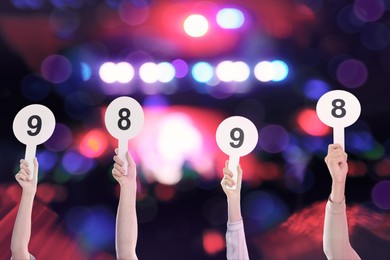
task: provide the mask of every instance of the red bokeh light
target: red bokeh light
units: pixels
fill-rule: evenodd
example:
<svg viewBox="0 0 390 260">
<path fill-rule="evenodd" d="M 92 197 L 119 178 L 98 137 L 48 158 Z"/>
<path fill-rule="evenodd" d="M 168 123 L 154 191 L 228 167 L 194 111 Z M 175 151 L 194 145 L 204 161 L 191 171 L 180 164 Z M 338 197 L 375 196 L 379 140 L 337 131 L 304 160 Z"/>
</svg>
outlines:
<svg viewBox="0 0 390 260">
<path fill-rule="evenodd" d="M 157 198 L 161 201 L 168 201 L 172 199 L 174 197 L 175 193 L 175 188 L 172 186 L 160 184 L 157 184 L 155 188 L 155 194 Z"/>
<path fill-rule="evenodd" d="M 316 111 L 313 109 L 302 109 L 298 114 L 296 119 L 298 125 L 303 132 L 310 135 L 315 136 L 324 136 L 330 133 L 330 128 L 321 122 L 317 115 Z"/>
<path fill-rule="evenodd" d="M 105 133 L 104 134 L 101 130 L 95 129 L 90 131 L 83 137 L 79 146 L 79 149 L 80 153 L 89 158 L 96 158 L 100 156 L 106 149 L 108 145 L 107 137 Z"/>
<path fill-rule="evenodd" d="M 210 231 L 206 231 L 203 235 L 203 246 L 206 253 L 210 255 L 213 255 L 221 251 L 225 248 L 225 241 L 223 236 L 220 232 L 212 230 Z"/>
</svg>

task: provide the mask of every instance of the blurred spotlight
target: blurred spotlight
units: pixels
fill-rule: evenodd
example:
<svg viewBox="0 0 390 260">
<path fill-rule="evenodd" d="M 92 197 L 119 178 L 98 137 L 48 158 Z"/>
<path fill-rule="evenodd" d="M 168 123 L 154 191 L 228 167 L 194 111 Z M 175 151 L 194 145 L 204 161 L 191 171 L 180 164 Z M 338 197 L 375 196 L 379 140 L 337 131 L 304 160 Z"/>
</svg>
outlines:
<svg viewBox="0 0 390 260">
<path fill-rule="evenodd" d="M 20 9 L 25 8 L 38 9 L 42 8 L 44 4 L 44 0 L 12 0 L 11 3 L 12 1 L 13 6 Z"/>
<path fill-rule="evenodd" d="M 57 162 L 57 154 L 53 152 L 45 150 L 42 151 L 38 153 L 37 152 L 37 157 L 39 164 L 39 168 L 40 172 L 39 175 L 39 179 L 42 179 L 47 173 L 49 171 L 53 169 Z"/>
<path fill-rule="evenodd" d="M 329 91 L 330 91 L 330 86 L 325 82 L 321 80 L 317 79 L 311 79 L 306 82 L 304 86 L 304 95 L 308 98 L 312 100 L 316 101 L 324 94 Z"/>
<path fill-rule="evenodd" d="M 373 188 L 371 194 L 372 199 L 375 205 L 379 208 L 387 210 L 390 209 L 390 183 L 389 179 L 384 181 L 378 182 Z"/>
<path fill-rule="evenodd" d="M 340 64 L 337 69 L 337 78 L 340 83 L 346 87 L 351 88 L 356 88 L 362 86 L 366 81 L 368 77 L 368 71 L 366 66 L 362 61 L 354 59 L 347 59 Z"/>
<path fill-rule="evenodd" d="M 67 38 L 71 36 L 76 31 L 80 24 L 80 19 L 79 15 L 70 9 L 55 9 L 50 15 L 49 19 L 49 23 L 53 30 L 55 34 L 61 37 Z"/>
<path fill-rule="evenodd" d="M 257 79 L 262 82 L 268 82 L 274 79 L 276 75 L 276 69 L 273 63 L 268 61 L 262 61 L 257 64 L 254 69 L 254 74 Z"/>
<path fill-rule="evenodd" d="M 84 156 L 76 151 L 72 150 L 68 150 L 64 155 L 62 159 L 62 165 L 65 170 L 69 173 L 73 175 L 82 175 L 86 173 L 92 169 L 95 165 L 95 163 L 92 159 L 84 157 Z"/>
<path fill-rule="evenodd" d="M 126 62 L 121 62 L 117 64 L 116 65 L 116 81 L 118 81 L 120 83 L 128 83 L 133 79 L 134 75 L 134 70 L 133 66 Z"/>
<path fill-rule="evenodd" d="M 175 67 L 171 64 L 167 62 L 162 62 L 157 65 L 158 72 L 159 78 L 158 76 L 158 81 L 165 83 L 170 82 L 175 76 Z"/>
<path fill-rule="evenodd" d="M 118 8 L 118 12 L 120 17 L 122 21 L 129 25 L 134 26 L 139 25 L 143 23 L 149 18 L 150 10 L 149 5 L 148 7 L 147 1 L 139 0 L 141 1 L 137 1 L 144 4 L 139 4 L 135 5 L 133 1 L 121 1 L 121 2 Z"/>
<path fill-rule="evenodd" d="M 390 29 L 385 25 L 381 23 L 377 23 L 373 22 L 374 23 L 369 23 L 364 26 L 361 32 L 360 38 L 364 46 L 370 50 L 377 51 L 383 50 L 389 46 L 390 42 Z"/>
<path fill-rule="evenodd" d="M 383 0 L 355 0 L 354 3 L 354 12 L 356 16 L 360 19 L 365 22 L 372 22 L 377 20 L 381 18 L 383 15 L 385 11 L 385 4 Z"/>
<path fill-rule="evenodd" d="M 91 68 L 88 64 L 84 62 L 80 62 L 81 72 L 81 76 L 83 81 L 88 81 L 91 77 L 92 73 L 92 69 Z"/>
<path fill-rule="evenodd" d="M 220 252 L 225 249 L 225 242 L 224 235 L 222 235 L 220 231 L 212 230 L 208 230 L 203 233 L 203 247 L 205 252 L 209 255 L 214 255 Z"/>
<path fill-rule="evenodd" d="M 277 153 L 283 151 L 287 146 L 289 142 L 289 137 L 287 132 L 282 126 L 278 125 L 267 125 L 260 130 L 259 137 L 259 144 L 261 148 L 267 152 L 272 153 Z"/>
<path fill-rule="evenodd" d="M 209 25 L 207 19 L 202 15 L 198 14 L 194 14 L 189 16 L 185 19 L 183 26 L 184 30 L 189 36 L 194 37 L 200 37 L 204 36 L 207 32 L 209 28 Z"/>
<path fill-rule="evenodd" d="M 139 71 L 139 75 L 142 80 L 146 83 L 155 83 L 159 78 L 159 72 L 158 65 L 152 62 L 147 62 L 140 66 Z"/>
<path fill-rule="evenodd" d="M 174 197 L 175 193 L 175 187 L 168 185 L 161 184 L 157 184 L 155 187 L 155 194 L 157 198 L 161 201 L 169 201 Z"/>
<path fill-rule="evenodd" d="M 314 183 L 314 176 L 311 172 L 307 170 L 307 166 L 306 163 L 288 164 L 286 168 L 285 181 L 285 185 L 287 189 L 293 192 L 298 194 L 302 194 L 308 191 L 313 187 Z"/>
<path fill-rule="evenodd" d="M 245 18 L 243 12 L 238 9 L 234 8 L 222 8 L 217 14 L 217 15 L 216 19 L 218 24 L 221 28 L 228 29 L 235 29 L 239 28 L 244 24 Z"/>
<path fill-rule="evenodd" d="M 370 150 L 374 148 L 375 142 L 375 141 L 370 132 L 361 130 L 362 131 L 349 131 L 347 136 L 346 137 L 346 142 L 350 147 L 351 150 L 357 152 L 365 152 Z"/>
<path fill-rule="evenodd" d="M 103 64 L 102 64 L 99 70 L 99 74 L 101 79 L 105 82 L 110 84 L 111 83 L 118 82 L 123 84 L 128 83 L 133 79 L 134 75 L 134 69 L 132 65 L 126 62 L 121 62 L 117 64 L 116 64 L 112 62 L 107 62 Z"/>
<path fill-rule="evenodd" d="M 249 66 L 245 63 L 241 61 L 237 61 L 239 62 L 235 62 L 235 73 L 232 75 L 234 75 L 233 80 L 237 82 L 242 82 L 246 80 L 247 80 L 250 74 L 250 70 Z"/>
<path fill-rule="evenodd" d="M 194 64 L 191 71 L 193 77 L 195 81 L 202 83 L 205 83 L 209 81 L 213 78 L 214 73 L 214 69 L 213 68 L 209 63 L 205 62 L 199 62 L 195 64 Z"/>
<path fill-rule="evenodd" d="M 376 163 L 375 168 L 376 174 L 381 177 L 389 177 L 390 175 L 390 159 L 386 157 L 386 158 L 383 159 Z"/>
<path fill-rule="evenodd" d="M 229 82 L 233 81 L 235 70 L 234 62 L 230 61 L 221 61 L 216 67 L 215 71 L 216 75 L 221 81 L 225 82 Z"/>
<path fill-rule="evenodd" d="M 79 150 L 81 154 L 89 158 L 96 158 L 103 154 L 103 153 L 106 149 L 108 145 L 107 137 L 105 133 L 105 132 L 102 131 L 98 129 L 94 129 L 94 130 L 89 131 L 82 139 L 79 146 Z"/>
<path fill-rule="evenodd" d="M 69 79 L 70 76 L 72 72 L 72 66 L 69 60 L 65 57 L 61 55 L 51 55 L 44 59 L 44 60 L 41 65 L 41 72 L 43 77 L 48 81 L 56 84 L 64 82 Z"/>
<path fill-rule="evenodd" d="M 284 202 L 269 193 L 261 191 L 253 191 L 243 197 L 243 215 L 249 220 L 253 221 L 252 229 L 248 230 L 248 234 L 255 233 L 269 229 L 275 226 L 285 220 L 288 214 L 287 208 Z"/>
<path fill-rule="evenodd" d="M 344 31 L 348 33 L 355 33 L 360 31 L 362 27 L 365 23 L 356 16 L 353 9 L 353 6 L 349 5 L 347 5 L 338 12 L 337 18 L 338 26 Z"/>
<path fill-rule="evenodd" d="M 272 63 L 275 69 L 275 74 L 273 78 L 272 77 L 272 81 L 277 82 L 284 80 L 288 75 L 289 71 L 288 67 L 286 63 L 280 60 L 273 60 Z"/>
<path fill-rule="evenodd" d="M 315 110 L 311 109 L 307 108 L 309 109 L 304 109 L 299 112 L 296 119 L 297 120 L 297 124 L 300 128 L 302 130 L 307 134 L 314 136 L 324 136 L 330 133 L 330 128 L 324 124 L 320 121 Z"/>
<path fill-rule="evenodd" d="M 58 152 L 63 151 L 69 147 L 72 144 L 73 140 L 73 135 L 69 127 L 63 124 L 59 123 L 57 123 L 54 131 L 52 135 L 44 144 L 45 147 L 49 150 L 54 152 Z"/>
<path fill-rule="evenodd" d="M 180 59 L 175 59 L 177 60 L 172 61 L 172 65 L 174 66 L 176 72 L 175 76 L 177 77 L 175 78 L 183 78 L 187 75 L 188 71 L 188 65 L 184 60 Z"/>
</svg>

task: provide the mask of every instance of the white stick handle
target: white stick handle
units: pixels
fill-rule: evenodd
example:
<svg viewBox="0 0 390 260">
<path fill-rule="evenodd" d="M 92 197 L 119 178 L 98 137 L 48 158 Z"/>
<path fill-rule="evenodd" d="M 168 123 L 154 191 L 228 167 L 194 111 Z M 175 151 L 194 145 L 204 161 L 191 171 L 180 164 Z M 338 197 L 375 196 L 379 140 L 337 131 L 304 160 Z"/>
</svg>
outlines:
<svg viewBox="0 0 390 260">
<path fill-rule="evenodd" d="M 334 143 L 337 143 L 341 145 L 343 150 L 345 150 L 345 141 L 344 128 L 342 127 L 336 127 L 334 128 L 333 129 L 333 135 Z"/>
<path fill-rule="evenodd" d="M 123 167 L 125 171 L 125 174 L 123 175 L 127 175 L 127 166 L 128 164 L 126 154 L 128 151 L 128 141 L 130 140 L 124 139 L 118 139 L 118 155 L 120 159 L 124 162 L 124 166 Z"/>
<path fill-rule="evenodd" d="M 25 158 L 25 159 L 28 163 L 28 169 L 29 169 L 31 174 L 29 176 L 29 180 L 31 180 L 33 179 L 34 171 L 34 162 L 33 164 L 34 159 L 36 156 L 36 145 L 32 145 L 28 144 L 26 145 Z"/>
<path fill-rule="evenodd" d="M 233 173 L 233 179 L 237 184 L 238 174 L 237 167 L 239 164 L 240 157 L 236 156 L 229 155 L 229 161 L 228 166 L 229 170 Z M 233 187 L 226 186 L 227 189 L 236 189 L 236 185 L 232 186 Z"/>
</svg>

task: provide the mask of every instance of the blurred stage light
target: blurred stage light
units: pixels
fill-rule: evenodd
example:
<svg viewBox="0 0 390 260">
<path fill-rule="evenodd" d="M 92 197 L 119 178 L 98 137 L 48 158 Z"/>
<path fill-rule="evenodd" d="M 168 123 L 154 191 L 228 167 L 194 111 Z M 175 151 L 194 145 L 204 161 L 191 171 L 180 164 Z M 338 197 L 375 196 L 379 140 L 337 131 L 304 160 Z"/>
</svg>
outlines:
<svg viewBox="0 0 390 260">
<path fill-rule="evenodd" d="M 170 82 L 175 76 L 175 67 L 171 64 L 167 62 L 162 62 L 157 65 L 159 78 L 158 76 L 158 81 L 165 83 Z"/>
<path fill-rule="evenodd" d="M 79 146 L 79 150 L 81 154 L 89 158 L 96 158 L 100 156 L 106 149 L 108 145 L 107 138 L 107 137 L 104 132 L 98 129 L 95 129 L 88 132 L 81 141 Z"/>
<path fill-rule="evenodd" d="M 235 29 L 239 28 L 244 24 L 245 18 L 243 12 L 238 9 L 234 8 L 225 8 L 218 11 L 216 19 L 218 24 L 221 28 L 228 29 Z"/>
<path fill-rule="evenodd" d="M 41 72 L 43 77 L 48 81 L 56 84 L 66 82 L 64 81 L 68 80 L 71 75 L 72 71 L 72 66 L 69 60 L 65 56 L 59 55 L 51 55 L 44 59 L 44 60 L 41 65 Z"/>
<path fill-rule="evenodd" d="M 377 207 L 381 209 L 389 210 L 390 208 L 390 181 L 388 180 L 383 180 L 385 181 L 378 182 L 373 188 L 371 192 L 371 194 L 372 200 Z"/>
<path fill-rule="evenodd" d="M 221 81 L 226 82 L 242 82 L 249 78 L 250 71 L 249 66 L 245 63 L 241 61 L 236 62 L 230 61 L 223 61 L 217 65 L 216 70 L 216 75 Z"/>
<path fill-rule="evenodd" d="M 207 19 L 202 15 L 198 14 L 194 14 L 189 16 L 185 19 L 183 26 L 184 26 L 184 31 L 190 36 L 195 38 L 196 37 L 200 37 L 204 36 L 207 32 L 209 28 L 209 25 Z"/>
<path fill-rule="evenodd" d="M 272 80 L 272 81 L 277 82 L 284 80 L 287 76 L 289 71 L 288 67 L 286 63 L 280 60 L 275 60 L 271 62 L 274 66 L 275 70 L 275 74 Z"/>
<path fill-rule="evenodd" d="M 173 61 L 172 64 L 174 66 L 176 74 L 175 72 L 176 79 L 177 78 L 183 78 L 187 75 L 188 71 L 188 66 L 186 62 L 184 60 L 180 59 L 177 59 Z"/>
<path fill-rule="evenodd" d="M 214 70 L 212 66 L 209 63 L 205 62 L 199 62 L 193 65 L 191 73 L 195 81 L 202 83 L 205 83 L 212 79 L 212 78 L 214 74 Z"/>
<path fill-rule="evenodd" d="M 300 128 L 306 133 L 313 136 L 323 136 L 327 135 L 330 131 L 330 128 L 324 124 L 320 121 L 315 110 L 313 109 L 304 109 L 299 112 L 299 113 L 297 117 L 297 123 Z"/>
<path fill-rule="evenodd" d="M 107 62 L 102 65 L 101 66 L 99 72 L 100 78 L 105 82 L 110 84 L 111 83 L 118 82 L 123 84 L 128 83 L 133 79 L 134 75 L 134 69 L 132 65 L 126 62 L 121 62 L 117 64 L 116 64 L 112 62 Z"/>
<path fill-rule="evenodd" d="M 159 79 L 159 75 L 158 70 L 159 72 L 158 65 L 152 62 L 148 62 L 141 65 L 141 67 L 139 69 L 139 75 L 142 80 L 146 83 L 154 83 Z"/>
<path fill-rule="evenodd" d="M 205 252 L 209 255 L 214 255 L 225 249 L 225 241 L 224 236 L 218 231 L 214 230 L 210 230 L 203 233 L 203 247 Z"/>
<path fill-rule="evenodd" d="M 317 79 L 310 79 L 312 80 L 308 80 L 304 86 L 304 90 L 303 88 L 304 94 L 305 96 L 310 99 L 316 101 L 324 94 L 329 91 L 330 91 L 330 86 L 325 82 L 321 80 Z"/>
<path fill-rule="evenodd" d="M 95 165 L 95 163 L 92 159 L 84 157 L 83 155 L 73 150 L 68 150 L 64 155 L 62 159 L 62 165 L 65 170 L 69 173 L 73 175 L 81 175 L 86 173 L 92 169 Z"/>
<path fill-rule="evenodd" d="M 273 63 L 272 63 L 268 61 L 261 61 L 255 66 L 254 70 L 254 74 L 257 79 L 262 82 L 268 82 L 272 80 L 273 80 L 276 75 L 276 69 Z"/>
</svg>

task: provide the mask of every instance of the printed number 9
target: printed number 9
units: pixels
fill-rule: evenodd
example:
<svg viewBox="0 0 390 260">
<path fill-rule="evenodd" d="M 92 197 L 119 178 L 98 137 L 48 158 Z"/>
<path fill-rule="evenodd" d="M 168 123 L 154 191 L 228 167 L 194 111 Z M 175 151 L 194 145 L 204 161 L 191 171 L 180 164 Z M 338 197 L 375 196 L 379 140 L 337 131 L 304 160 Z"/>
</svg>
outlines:
<svg viewBox="0 0 390 260">
<path fill-rule="evenodd" d="M 230 142 L 231 147 L 236 148 L 238 148 L 242 146 L 244 139 L 244 133 L 242 129 L 240 128 L 233 128 L 230 133 L 230 135 L 231 139 L 235 142 Z M 238 131 L 238 135 L 236 138 L 236 134 Z M 238 143 L 235 143 L 236 142 Z"/>
<path fill-rule="evenodd" d="M 336 118 L 341 118 L 345 116 L 346 114 L 346 110 L 344 109 L 345 105 L 345 101 L 342 99 L 336 99 L 332 101 L 333 110 L 332 108 L 331 112 L 332 116 L 334 116 Z M 338 109 L 341 112 L 337 113 Z"/>
<path fill-rule="evenodd" d="M 125 130 L 129 129 L 131 125 L 131 121 L 129 120 L 130 114 L 131 114 L 129 109 L 125 108 L 121 108 L 123 109 L 120 109 L 118 114 L 120 119 L 118 121 L 118 125 L 119 129 L 124 130 Z"/>
<path fill-rule="evenodd" d="M 31 128 L 32 129 L 27 131 L 28 135 L 32 136 L 36 136 L 40 133 L 42 126 L 42 120 L 38 115 L 34 115 L 29 118 L 27 123 L 29 128 Z M 35 120 L 35 125 L 34 122 L 34 118 Z M 34 130 L 35 128 L 35 131 L 31 131 Z"/>
</svg>

